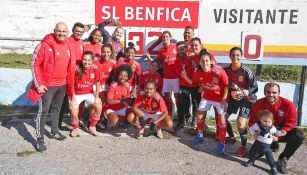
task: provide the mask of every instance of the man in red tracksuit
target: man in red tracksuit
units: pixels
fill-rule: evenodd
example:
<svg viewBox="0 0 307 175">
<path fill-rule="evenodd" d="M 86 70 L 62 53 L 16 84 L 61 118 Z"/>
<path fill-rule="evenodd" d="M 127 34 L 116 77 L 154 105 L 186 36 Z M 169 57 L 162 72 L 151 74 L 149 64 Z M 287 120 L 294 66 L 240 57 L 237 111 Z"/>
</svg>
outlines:
<svg viewBox="0 0 307 175">
<path fill-rule="evenodd" d="M 31 69 L 33 77 L 33 82 L 27 94 L 28 98 L 35 103 L 39 102 L 39 109 L 36 121 L 36 127 L 37 141 L 36 150 L 40 152 L 46 151 L 46 147 L 44 141 L 44 134 L 47 114 L 50 110 L 51 124 L 51 137 L 57 140 L 63 140 L 67 138 L 59 132 L 58 124 L 59 120 L 59 114 L 67 87 L 68 93 L 71 97 L 71 91 L 75 67 L 75 59 L 74 52 L 71 52 L 72 48 L 66 39 L 68 34 L 68 29 L 66 23 L 60 22 L 55 25 L 54 33 L 46 35 L 39 45 L 35 49 L 32 60 Z"/>
<path fill-rule="evenodd" d="M 284 151 L 279 155 L 278 162 L 278 167 L 280 172 L 286 174 L 288 173 L 287 162 L 288 160 L 302 144 L 305 137 L 303 131 L 297 128 L 296 129 L 297 119 L 297 114 L 295 106 L 292 102 L 287 99 L 280 96 L 280 88 L 278 84 L 273 82 L 270 82 L 265 85 L 264 89 L 264 93 L 265 97 L 256 101 L 252 108 L 251 113 L 251 117 L 249 121 L 249 127 L 250 127 L 257 122 L 257 117 L 259 112 L 263 110 L 269 110 L 274 116 L 274 125 L 277 129 L 285 132 L 286 134 L 284 137 L 274 138 L 275 142 L 271 144 L 272 149 L 276 151 L 279 147 L 278 142 L 285 142 L 286 144 Z"/>
</svg>

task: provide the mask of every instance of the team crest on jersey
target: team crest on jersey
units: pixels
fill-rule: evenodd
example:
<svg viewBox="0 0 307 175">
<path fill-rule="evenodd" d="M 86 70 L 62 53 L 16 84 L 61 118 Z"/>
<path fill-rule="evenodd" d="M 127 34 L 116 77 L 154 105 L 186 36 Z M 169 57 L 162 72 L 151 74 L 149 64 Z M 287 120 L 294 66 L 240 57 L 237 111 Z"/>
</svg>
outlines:
<svg viewBox="0 0 307 175">
<path fill-rule="evenodd" d="M 203 77 L 199 77 L 199 80 L 202 81 L 203 79 Z"/>
<path fill-rule="evenodd" d="M 154 109 L 155 108 L 157 107 L 157 103 L 154 102 L 152 105 Z"/>
<path fill-rule="evenodd" d="M 93 73 L 91 73 L 90 76 L 91 79 L 94 79 L 95 78 L 95 74 Z"/>
<path fill-rule="evenodd" d="M 238 76 L 238 80 L 239 82 L 243 82 L 244 78 L 243 76 Z"/>
<path fill-rule="evenodd" d="M 285 112 L 280 109 L 279 108 L 277 112 L 279 117 L 283 117 L 284 113 Z"/>
<path fill-rule="evenodd" d="M 61 54 L 57 51 L 56 50 L 56 55 L 60 55 Z"/>
<path fill-rule="evenodd" d="M 101 72 L 101 77 L 104 77 L 105 75 L 105 73 L 103 72 Z"/>
<path fill-rule="evenodd" d="M 213 77 L 212 80 L 213 83 L 218 83 L 219 81 L 217 77 Z"/>
</svg>

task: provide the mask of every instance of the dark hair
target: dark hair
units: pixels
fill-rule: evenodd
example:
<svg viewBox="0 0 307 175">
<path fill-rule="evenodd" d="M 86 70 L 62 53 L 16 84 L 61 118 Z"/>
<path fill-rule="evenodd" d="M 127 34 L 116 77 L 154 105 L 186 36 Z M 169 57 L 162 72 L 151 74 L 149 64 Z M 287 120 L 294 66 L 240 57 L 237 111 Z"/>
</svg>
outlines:
<svg viewBox="0 0 307 175">
<path fill-rule="evenodd" d="M 118 81 L 118 77 L 121 72 L 126 71 L 128 74 L 128 78 L 129 80 L 132 76 L 132 70 L 130 66 L 126 64 L 124 64 L 120 65 L 117 69 L 116 74 L 116 81 Z"/>
<path fill-rule="evenodd" d="M 135 44 L 132 42 L 130 42 L 129 41 L 128 46 L 125 50 L 125 54 L 126 53 L 130 50 L 134 50 L 135 54 L 136 53 Z"/>
<path fill-rule="evenodd" d="M 187 26 L 186 25 L 185 30 L 190 29 L 192 29 L 194 32 L 194 28 L 191 26 Z"/>
<path fill-rule="evenodd" d="M 236 50 L 238 50 L 241 54 L 242 56 L 243 54 L 243 52 L 241 48 L 239 47 L 234 47 L 230 49 L 229 55 L 232 55 L 230 54 Z"/>
<path fill-rule="evenodd" d="M 152 79 L 147 79 L 145 83 L 146 86 L 149 82 L 150 83 L 154 84 L 155 88 L 157 88 L 157 86 L 156 82 Z"/>
<path fill-rule="evenodd" d="M 198 37 L 194 37 L 190 40 L 192 41 L 190 42 L 197 41 L 202 45 L 201 39 Z"/>
<path fill-rule="evenodd" d="M 157 63 L 159 70 L 161 68 L 161 64 L 159 60 L 154 60 L 152 61 L 151 61 L 150 65 L 154 63 Z"/>
<path fill-rule="evenodd" d="M 110 48 L 111 52 L 111 59 L 116 60 L 116 54 L 112 45 L 108 43 L 106 44 L 104 44 L 101 49 L 102 52 L 103 48 Z"/>
<path fill-rule="evenodd" d="M 214 65 L 214 63 L 212 61 L 212 57 L 210 53 L 205 49 L 202 49 L 199 54 L 199 55 L 198 57 L 200 62 L 201 57 L 205 55 L 207 55 L 211 61 L 212 62 L 211 67 L 215 66 Z M 199 69 L 201 69 L 200 65 L 199 64 Z"/>
<path fill-rule="evenodd" d="M 163 31 L 162 35 L 166 34 L 170 34 L 169 35 L 171 38 L 172 36 L 170 31 Z"/>
<path fill-rule="evenodd" d="M 82 63 L 77 66 L 78 78 L 81 79 L 82 79 L 82 75 L 84 71 L 83 63 Z M 82 59 L 83 61 L 83 57 L 86 55 L 89 55 L 93 61 L 94 59 L 94 54 L 90 51 L 85 51 L 82 55 Z"/>
<path fill-rule="evenodd" d="M 77 27 L 83 28 L 84 29 L 85 28 L 83 24 L 79 22 L 76 22 L 73 26 L 72 30 L 73 30 Z"/>
<path fill-rule="evenodd" d="M 95 32 L 99 31 L 101 34 L 102 35 L 103 34 L 101 30 L 98 28 L 95 29 L 91 32 L 89 37 L 88 40 L 89 41 L 91 42 L 93 38 L 92 38 Z M 100 41 L 102 41 L 101 38 Z"/>
<path fill-rule="evenodd" d="M 187 47 L 185 42 L 184 41 L 181 41 L 177 42 L 176 46 L 183 45 L 186 47 Z"/>
<path fill-rule="evenodd" d="M 267 88 L 274 87 L 276 87 L 274 86 L 278 87 L 278 92 L 280 92 L 280 88 L 279 84 L 278 84 L 274 82 L 270 82 L 266 84 L 265 83 L 264 90 Z"/>
</svg>

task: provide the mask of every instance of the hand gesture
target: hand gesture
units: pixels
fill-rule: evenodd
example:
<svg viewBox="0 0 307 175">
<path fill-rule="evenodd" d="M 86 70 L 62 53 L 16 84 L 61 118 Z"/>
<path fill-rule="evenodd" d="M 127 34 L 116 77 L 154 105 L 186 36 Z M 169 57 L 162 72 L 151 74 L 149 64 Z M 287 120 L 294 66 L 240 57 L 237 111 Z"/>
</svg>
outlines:
<svg viewBox="0 0 307 175">
<path fill-rule="evenodd" d="M 113 24 L 116 26 L 121 26 L 122 25 L 121 22 L 120 22 L 116 19 L 112 19 Z"/>
<path fill-rule="evenodd" d="M 42 94 L 40 93 L 46 93 L 44 92 L 48 91 L 47 87 L 44 85 L 40 86 L 37 88 L 38 93 Z"/>
</svg>

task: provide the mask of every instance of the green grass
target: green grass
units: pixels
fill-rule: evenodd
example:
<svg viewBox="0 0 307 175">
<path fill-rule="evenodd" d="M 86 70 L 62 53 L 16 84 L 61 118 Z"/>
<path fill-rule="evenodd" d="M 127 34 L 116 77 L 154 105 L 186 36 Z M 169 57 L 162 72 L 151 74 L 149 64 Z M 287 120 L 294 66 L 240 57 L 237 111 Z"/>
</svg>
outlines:
<svg viewBox="0 0 307 175">
<path fill-rule="evenodd" d="M 30 68 L 30 66 L 32 55 L 30 54 L 21 54 L 13 53 L 10 53 L 6 54 L 0 54 L 0 67 L 11 68 L 19 68 L 26 69 Z"/>
<path fill-rule="evenodd" d="M 37 152 L 35 151 L 24 150 L 24 151 L 17 152 L 17 156 L 20 157 L 25 157 L 35 153 Z"/>
</svg>

